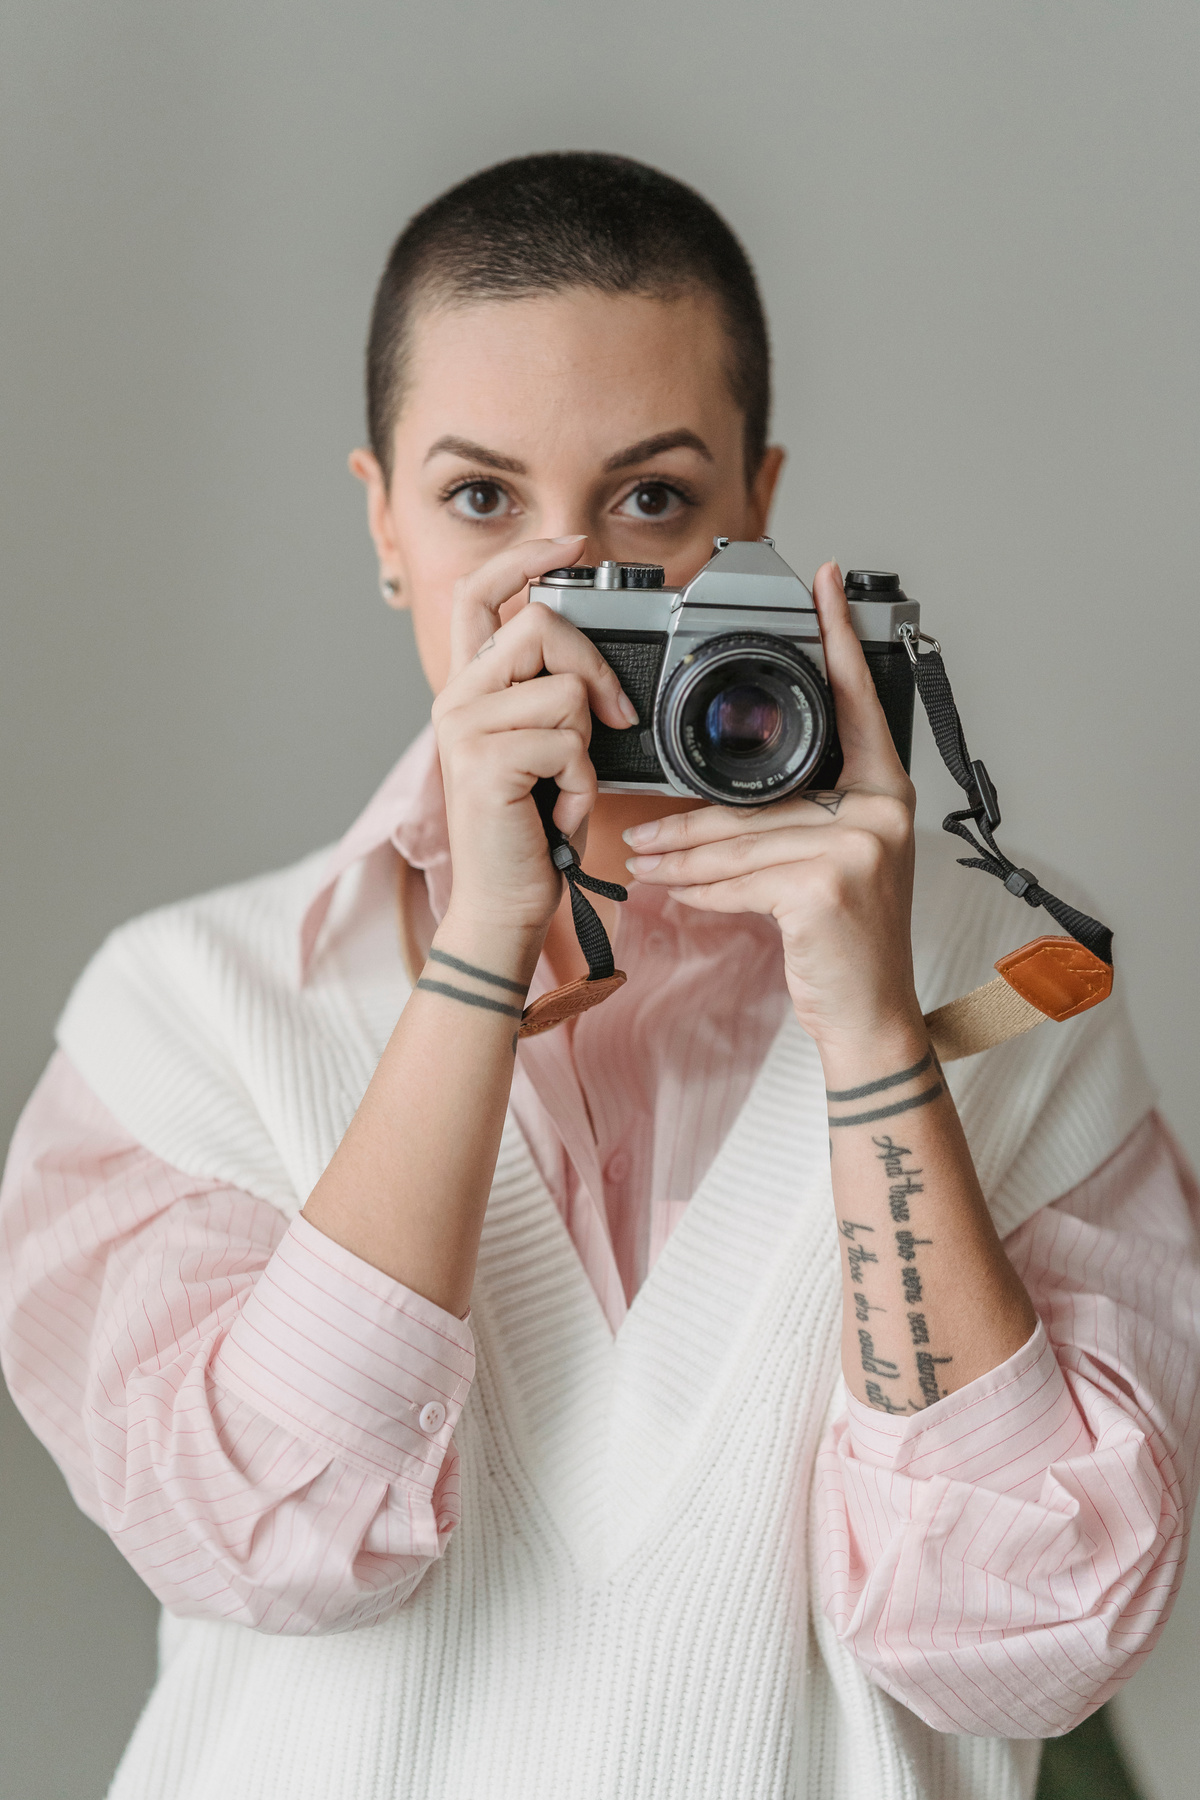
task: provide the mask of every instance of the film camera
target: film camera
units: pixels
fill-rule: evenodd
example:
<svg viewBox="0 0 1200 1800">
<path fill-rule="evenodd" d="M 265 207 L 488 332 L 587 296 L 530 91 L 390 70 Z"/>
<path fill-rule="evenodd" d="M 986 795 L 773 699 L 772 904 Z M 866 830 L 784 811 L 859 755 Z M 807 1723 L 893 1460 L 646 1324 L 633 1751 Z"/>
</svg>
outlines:
<svg viewBox="0 0 1200 1800">
<path fill-rule="evenodd" d="M 746 543 L 717 538 L 713 557 L 684 588 L 666 588 L 661 565 L 606 562 L 551 571 L 531 586 L 530 597 L 560 613 L 592 640 L 621 680 L 642 724 L 622 733 L 593 718 L 590 752 L 602 791 L 692 794 L 724 804 L 758 805 L 804 788 L 831 788 L 843 764 L 813 596 L 766 538 Z M 853 570 L 844 578 L 851 617 L 901 761 L 909 767 L 914 703 L 914 670 L 899 627 L 919 628 L 919 605 L 904 595 L 897 574 Z"/>
</svg>

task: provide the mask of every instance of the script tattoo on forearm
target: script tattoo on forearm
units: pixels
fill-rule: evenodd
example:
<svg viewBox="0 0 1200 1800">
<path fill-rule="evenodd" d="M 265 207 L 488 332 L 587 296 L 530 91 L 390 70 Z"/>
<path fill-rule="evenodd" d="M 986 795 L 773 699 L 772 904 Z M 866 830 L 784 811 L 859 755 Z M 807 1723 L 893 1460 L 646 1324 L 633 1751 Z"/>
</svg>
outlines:
<svg viewBox="0 0 1200 1800">
<path fill-rule="evenodd" d="M 866 1374 L 881 1376 L 889 1380 L 899 1379 L 900 1371 L 896 1363 L 876 1355 L 872 1336 L 865 1330 L 859 1329 L 857 1333 L 863 1370 Z"/>
<path fill-rule="evenodd" d="M 908 1222 L 910 1217 L 908 1201 L 911 1197 L 924 1191 L 922 1184 L 912 1179 L 923 1172 L 920 1168 L 904 1169 L 902 1158 L 913 1155 L 910 1148 L 896 1144 L 890 1135 L 871 1138 L 876 1147 L 879 1160 L 883 1162 L 885 1174 L 889 1180 L 888 1201 L 893 1222 Z"/>
<path fill-rule="evenodd" d="M 917 1246 L 932 1244 L 933 1239 L 928 1238 L 917 1238 L 911 1231 L 903 1230 L 895 1232 L 895 1239 L 898 1257 L 907 1262 L 913 1262 Z"/>
<path fill-rule="evenodd" d="M 853 1314 L 863 1375 L 873 1377 L 863 1385 L 869 1405 L 891 1414 L 903 1414 L 933 1405 L 945 1394 L 940 1370 L 953 1359 L 935 1353 L 932 1342 L 937 1318 L 927 1312 L 918 1252 L 933 1244 L 932 1236 L 920 1234 L 920 1201 L 925 1192 L 924 1169 L 913 1161 L 913 1148 L 894 1137 L 890 1131 L 880 1131 L 870 1141 L 885 1181 L 884 1196 L 892 1226 L 892 1238 L 912 1359 L 892 1341 L 887 1348 L 895 1351 L 895 1360 L 878 1350 L 869 1327 L 871 1313 L 887 1313 L 888 1308 L 864 1289 L 864 1265 L 880 1265 L 886 1234 L 863 1222 L 841 1218 L 838 1230 L 845 1241 L 850 1280 L 854 1283 Z M 931 1049 L 913 1065 L 853 1088 L 827 1091 L 830 1128 L 873 1124 L 934 1103 L 945 1091 L 937 1057 Z M 900 1097 L 860 1111 L 836 1111 L 900 1088 Z M 905 1388 L 913 1379 L 918 1393 L 902 1399 Z M 906 1096 L 902 1089 L 909 1083 L 917 1090 Z"/>
<path fill-rule="evenodd" d="M 852 1283 L 861 1284 L 863 1280 L 863 1265 L 867 1263 L 878 1263 L 878 1256 L 857 1242 L 854 1234 L 859 1231 L 873 1232 L 873 1227 L 847 1220 L 842 1220 L 839 1227 L 841 1235 L 847 1240 L 846 1247 L 847 1260 Z"/>
<path fill-rule="evenodd" d="M 927 1407 L 933 1405 L 942 1397 L 944 1391 L 940 1389 L 936 1370 L 938 1365 L 947 1364 L 953 1359 L 948 1356 L 936 1357 L 927 1352 L 917 1351 L 916 1359 L 918 1382 Z"/>
<path fill-rule="evenodd" d="M 912 1408 L 912 1403 L 896 1404 L 877 1382 L 868 1381 L 865 1385 L 865 1392 L 868 1403 L 875 1408 L 894 1415 L 907 1414 Z"/>
</svg>

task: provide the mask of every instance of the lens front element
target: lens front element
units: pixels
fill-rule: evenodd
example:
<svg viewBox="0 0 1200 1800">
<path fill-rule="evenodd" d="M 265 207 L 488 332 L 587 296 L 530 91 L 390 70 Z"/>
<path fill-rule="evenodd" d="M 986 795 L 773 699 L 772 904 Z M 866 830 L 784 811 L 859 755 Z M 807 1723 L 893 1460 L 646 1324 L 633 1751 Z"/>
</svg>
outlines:
<svg viewBox="0 0 1200 1800">
<path fill-rule="evenodd" d="M 760 756 L 777 744 L 783 732 L 783 713 L 779 702 L 763 687 L 751 684 L 742 684 L 729 687 L 718 693 L 708 705 L 703 728 L 709 753 L 731 758 Z"/>
<path fill-rule="evenodd" d="M 726 804 L 756 804 L 779 797 L 803 785 L 822 758 L 830 733 L 832 709 L 825 681 L 791 640 L 738 632 L 709 639 L 680 663 L 667 683 L 658 724 L 662 752 L 673 771 L 693 791 Z"/>
</svg>

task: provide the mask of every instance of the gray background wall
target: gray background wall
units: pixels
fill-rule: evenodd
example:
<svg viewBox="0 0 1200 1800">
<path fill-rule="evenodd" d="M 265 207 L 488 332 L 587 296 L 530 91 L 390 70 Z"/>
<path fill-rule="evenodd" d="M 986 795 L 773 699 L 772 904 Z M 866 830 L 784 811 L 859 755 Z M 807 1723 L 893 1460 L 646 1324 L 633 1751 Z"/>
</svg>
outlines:
<svg viewBox="0 0 1200 1800">
<path fill-rule="evenodd" d="M 972 740 L 1001 786 L 1010 840 L 1069 867 L 1090 884 L 1117 930 L 1121 971 L 1170 1120 L 1197 1155 L 1195 689 L 1200 670 L 1196 179 L 1198 11 L 1190 4 L 943 4 L 933 0 L 656 1 L 313 5 L 254 0 L 165 7 L 142 0 L 9 0 L 0 47 L 2 172 L 2 826 L 0 1120 L 7 1132 L 48 1054 L 53 1020 L 75 973 L 109 927 L 146 906 L 279 863 L 337 834 L 418 725 L 426 699 L 406 626 L 382 609 L 346 453 L 360 437 L 360 354 L 371 290 L 389 240 L 415 206 L 474 167 L 533 148 L 613 147 L 660 164 L 707 191 L 741 231 L 761 272 L 778 342 L 777 436 L 792 448 L 775 525 L 782 551 L 808 572 L 823 558 L 899 568 L 947 646 Z M 105 1539 L 75 1512 L 50 1462 L 8 1408 L 0 1448 L 0 1797 L 78 1800 L 101 1793 L 151 1676 L 154 1605 Z M 1153 1795 L 1192 1796 L 1199 1748 L 1200 1575 L 1122 1707 L 1123 1727 Z M 916 768 L 932 820 L 955 795 L 923 743 Z M 1014 906 L 1014 943 L 1037 924 Z"/>
</svg>

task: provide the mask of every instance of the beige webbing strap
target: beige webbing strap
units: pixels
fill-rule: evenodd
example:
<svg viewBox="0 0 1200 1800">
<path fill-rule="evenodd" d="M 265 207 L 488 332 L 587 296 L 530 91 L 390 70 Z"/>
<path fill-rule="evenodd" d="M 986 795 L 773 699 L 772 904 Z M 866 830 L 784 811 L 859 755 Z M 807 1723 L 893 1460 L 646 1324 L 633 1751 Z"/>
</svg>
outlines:
<svg viewBox="0 0 1200 1800">
<path fill-rule="evenodd" d="M 976 1054 L 1029 1030 L 1043 1022 L 1046 1015 L 1014 991 L 1002 977 L 997 978 L 926 1015 L 925 1021 L 936 1056 L 944 1063 Z"/>
<path fill-rule="evenodd" d="M 1006 955 L 995 964 L 999 977 L 924 1016 L 933 1047 L 942 1063 L 976 1054 L 1032 1029 L 1046 1017 L 1061 1022 L 1095 1006 L 1111 993 L 1113 968 L 1069 936 L 1043 936 Z"/>
</svg>

